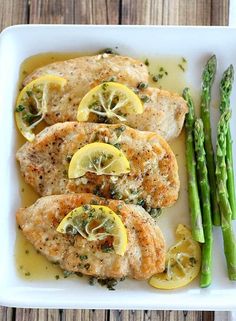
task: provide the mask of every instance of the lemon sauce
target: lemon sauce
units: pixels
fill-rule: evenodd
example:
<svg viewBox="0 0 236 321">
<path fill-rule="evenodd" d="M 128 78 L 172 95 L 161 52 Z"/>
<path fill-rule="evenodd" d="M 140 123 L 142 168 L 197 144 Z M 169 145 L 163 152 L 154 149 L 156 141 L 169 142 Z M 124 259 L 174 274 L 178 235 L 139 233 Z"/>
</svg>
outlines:
<svg viewBox="0 0 236 321">
<path fill-rule="evenodd" d="M 180 183 L 181 185 L 179 198 L 175 205 L 168 209 L 164 209 L 162 214 L 158 221 L 169 246 L 172 242 L 173 244 L 176 226 L 180 223 L 189 225 L 188 215 L 187 182 L 185 156 L 185 134 L 183 130 L 180 136 L 171 142 L 170 145 L 176 156 L 179 168 Z M 34 249 L 34 247 L 26 240 L 21 231 L 17 228 L 15 251 L 15 256 L 16 268 L 19 276 L 27 280 L 64 279 L 63 271 L 56 265 L 50 262 Z M 188 63 L 186 58 L 180 57 L 157 57 L 153 59 L 150 57 L 141 57 L 140 60 L 148 64 L 149 74 L 149 85 L 181 94 L 183 89 L 186 85 L 185 77 Z M 84 55 L 88 55 L 88 53 L 81 53 L 76 52 L 72 53 L 46 53 L 37 55 L 29 58 L 24 61 L 21 67 L 19 78 L 19 88 L 22 88 L 23 79 L 29 74 L 36 69 L 50 63 L 69 59 Z M 30 186 L 26 185 L 19 171 L 19 190 L 21 197 L 21 207 L 25 207 L 34 203 L 39 197 Z M 16 145 L 17 149 L 25 143 L 25 140 L 17 130 Z M 46 127 L 46 124 L 42 122 L 37 128 L 36 133 Z"/>
<path fill-rule="evenodd" d="M 38 280 L 55 279 L 64 278 L 63 271 L 56 265 L 50 262 L 35 249 L 26 239 L 20 229 L 17 228 L 15 248 L 15 261 L 18 274 L 21 278 L 29 280 Z M 22 89 L 22 83 L 25 77 L 36 69 L 50 63 L 74 58 L 80 56 L 80 53 L 44 53 L 46 54 L 41 54 L 30 57 L 22 63 L 19 76 L 19 88 Z M 19 179 L 19 190 L 21 198 L 21 207 L 26 207 L 32 205 L 39 197 L 28 184 L 27 186 L 19 171 L 18 177 Z M 23 136 L 17 131 L 16 144 L 16 150 L 26 142 Z M 42 122 L 37 127 L 35 131 L 37 133 L 46 127 L 46 123 Z"/>
</svg>

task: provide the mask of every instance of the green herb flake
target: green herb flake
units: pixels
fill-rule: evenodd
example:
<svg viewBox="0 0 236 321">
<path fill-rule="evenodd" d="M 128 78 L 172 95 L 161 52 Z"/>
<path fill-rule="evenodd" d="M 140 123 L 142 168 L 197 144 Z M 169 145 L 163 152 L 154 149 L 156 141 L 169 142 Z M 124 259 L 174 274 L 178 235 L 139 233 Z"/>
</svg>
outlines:
<svg viewBox="0 0 236 321">
<path fill-rule="evenodd" d="M 117 78 L 115 76 L 111 76 L 107 81 L 109 82 L 113 82 L 117 81 Z"/>
<path fill-rule="evenodd" d="M 106 82 L 102 84 L 102 87 L 101 87 L 103 91 L 106 91 L 108 86 L 110 86 L 106 83 L 108 82 Z"/>
<path fill-rule="evenodd" d="M 108 54 L 118 55 L 118 53 L 112 48 L 106 48 L 104 49 L 99 52 L 101 54 L 105 54 L 103 53 Z"/>
<path fill-rule="evenodd" d="M 154 75 L 152 78 L 152 79 L 154 82 L 158 82 L 159 78 L 159 76 L 158 75 Z"/>
<path fill-rule="evenodd" d="M 66 160 L 69 164 L 70 162 L 71 161 L 72 157 L 71 155 L 70 155 L 68 155 L 66 156 Z"/>
<path fill-rule="evenodd" d="M 94 277 L 89 277 L 88 282 L 90 283 L 88 284 L 92 286 L 95 285 L 96 279 L 95 277 Z"/>
<path fill-rule="evenodd" d="M 19 105 L 15 108 L 15 112 L 21 112 L 26 109 L 25 108 L 23 105 Z"/>
<path fill-rule="evenodd" d="M 117 280 L 113 278 L 109 278 L 105 279 L 99 279 L 97 280 L 100 285 L 102 286 L 106 286 L 108 289 L 109 290 L 115 290 L 115 286 L 118 284 L 118 280 Z"/>
<path fill-rule="evenodd" d="M 150 65 L 150 63 L 147 57 L 144 62 L 145 65 L 148 66 Z"/>
<path fill-rule="evenodd" d="M 145 200 L 144 199 L 140 199 L 137 201 L 137 205 L 144 207 L 145 205 Z"/>
<path fill-rule="evenodd" d="M 121 149 L 121 144 L 120 143 L 116 143 L 112 145 L 114 146 L 114 147 L 118 149 Z"/>
<path fill-rule="evenodd" d="M 162 211 L 162 209 L 160 208 L 151 208 L 149 212 L 150 216 L 154 217 L 152 218 L 157 218 L 161 215 Z"/>
<path fill-rule="evenodd" d="M 84 204 L 86 205 L 83 205 L 83 210 L 85 211 L 89 211 L 91 208 L 92 207 L 88 204 Z"/>
<path fill-rule="evenodd" d="M 86 255 L 79 255 L 79 257 L 81 261 L 89 259 L 88 258 L 88 256 Z"/>
<path fill-rule="evenodd" d="M 22 118 L 22 119 L 28 123 L 28 125 L 34 124 L 33 123 L 33 122 L 38 120 L 41 116 L 36 114 L 33 114 L 29 112 L 27 113 L 25 113 Z"/>
<path fill-rule="evenodd" d="M 184 73 L 185 71 L 185 69 L 182 64 L 178 64 L 178 66 Z"/>
<path fill-rule="evenodd" d="M 67 278 L 73 274 L 73 272 L 64 270 L 63 273 L 64 278 Z"/>
<path fill-rule="evenodd" d="M 58 280 L 60 279 L 60 276 L 59 275 L 55 275 L 55 279 Z"/>
<path fill-rule="evenodd" d="M 26 92 L 28 96 L 28 97 L 32 97 L 33 96 L 33 92 L 31 91 L 26 91 Z"/>
<path fill-rule="evenodd" d="M 137 88 L 143 90 L 141 89 L 146 89 L 148 86 L 148 84 L 143 82 L 140 82 L 137 86 Z"/>
<path fill-rule="evenodd" d="M 142 95 L 140 98 L 143 103 L 147 103 L 151 101 L 149 100 L 151 100 L 149 96 L 145 95 Z"/>
</svg>

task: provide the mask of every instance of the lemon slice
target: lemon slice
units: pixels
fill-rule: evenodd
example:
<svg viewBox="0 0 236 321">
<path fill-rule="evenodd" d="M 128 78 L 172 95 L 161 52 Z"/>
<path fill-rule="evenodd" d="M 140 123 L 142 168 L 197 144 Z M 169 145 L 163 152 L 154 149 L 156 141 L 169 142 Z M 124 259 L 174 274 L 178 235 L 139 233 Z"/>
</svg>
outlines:
<svg viewBox="0 0 236 321">
<path fill-rule="evenodd" d="M 55 87 L 60 89 L 66 84 L 67 80 L 61 77 L 50 75 L 46 75 L 36 79 L 32 81 L 23 88 L 20 93 L 17 99 L 15 111 L 15 115 L 17 126 L 22 134 L 28 141 L 34 141 L 35 135 L 32 130 L 36 127 L 36 125 L 42 121 L 47 110 L 47 105 L 49 90 Z"/>
<path fill-rule="evenodd" d="M 140 114 L 144 111 L 143 105 L 138 96 L 130 89 L 126 86 L 115 82 L 106 82 L 99 85 L 89 91 L 82 99 L 78 108 L 77 119 L 79 121 L 87 121 L 90 113 L 97 115 L 101 119 L 115 119 L 121 121 L 125 121 L 127 115 L 132 114 Z"/>
<path fill-rule="evenodd" d="M 169 249 L 167 254 L 166 261 L 166 268 L 164 272 L 159 274 L 154 275 L 149 281 L 149 284 L 154 287 L 160 289 L 175 289 L 186 285 L 192 281 L 199 274 L 201 262 L 201 251 L 200 247 L 198 243 L 192 239 L 191 232 L 183 224 L 179 224 L 176 231 L 176 235 L 177 243 Z"/>
<path fill-rule="evenodd" d="M 86 172 L 90 172 L 95 173 L 98 175 L 113 175 L 118 176 L 130 172 L 130 166 L 129 162 L 123 152 L 112 145 L 109 144 L 96 142 L 86 145 L 77 151 L 73 156 L 71 160 L 69 165 L 68 176 L 70 179 L 79 177 L 83 176 Z"/>
<path fill-rule="evenodd" d="M 73 235 L 79 234 L 83 237 L 90 241 L 100 241 L 101 250 L 104 252 L 111 252 L 114 250 L 116 254 L 123 256 L 126 250 L 127 244 L 127 232 L 125 227 L 120 217 L 114 212 L 109 208 L 105 206 L 95 205 L 85 205 L 80 207 L 76 208 L 66 215 L 57 228 L 57 232 Z"/>
</svg>

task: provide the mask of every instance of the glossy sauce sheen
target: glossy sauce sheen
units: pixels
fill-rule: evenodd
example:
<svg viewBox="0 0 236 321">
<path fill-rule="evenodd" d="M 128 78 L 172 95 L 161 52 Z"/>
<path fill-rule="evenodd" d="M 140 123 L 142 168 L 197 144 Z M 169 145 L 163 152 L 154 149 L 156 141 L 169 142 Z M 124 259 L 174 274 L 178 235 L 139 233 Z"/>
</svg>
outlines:
<svg viewBox="0 0 236 321">
<path fill-rule="evenodd" d="M 175 205 L 170 208 L 164 210 L 158 221 L 158 223 L 166 239 L 168 245 L 174 242 L 174 235 L 175 229 L 179 223 L 181 223 L 189 225 L 187 192 L 187 178 L 185 156 L 185 134 L 183 129 L 181 136 L 169 143 L 176 156 L 179 168 L 180 183 L 181 183 L 179 198 Z M 28 280 L 53 279 L 64 278 L 63 273 L 58 266 L 48 261 L 34 249 L 32 245 L 27 241 L 19 229 L 17 229 L 16 243 L 15 248 L 15 254 L 16 268 L 20 277 Z M 187 68 L 187 62 L 184 62 L 183 57 L 156 57 L 154 60 L 148 57 L 150 77 L 150 86 L 157 87 L 181 94 L 183 89 L 186 85 L 185 76 Z M 34 56 L 27 59 L 21 66 L 19 84 L 21 86 L 22 81 L 27 75 L 37 68 L 49 63 L 74 58 L 88 53 L 47 53 Z M 21 198 L 21 206 L 25 207 L 34 203 L 39 196 L 24 182 L 19 172 L 19 187 Z M 163 74 L 160 69 L 163 68 L 167 75 L 164 73 L 163 77 L 156 82 L 152 81 L 153 75 Z M 24 144 L 24 138 L 19 134 L 16 139 L 17 143 L 17 148 Z M 37 133 L 44 128 L 46 124 L 40 124 L 37 129 Z M 146 56 L 139 59 L 145 62 Z M 179 64 L 183 67 L 185 71 L 183 71 Z"/>
</svg>

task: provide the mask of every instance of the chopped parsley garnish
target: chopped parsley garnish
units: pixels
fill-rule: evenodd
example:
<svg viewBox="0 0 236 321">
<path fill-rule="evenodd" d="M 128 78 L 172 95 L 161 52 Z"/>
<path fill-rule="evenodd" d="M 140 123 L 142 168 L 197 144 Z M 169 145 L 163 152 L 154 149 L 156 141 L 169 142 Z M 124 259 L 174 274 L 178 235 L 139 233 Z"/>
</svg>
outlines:
<svg viewBox="0 0 236 321">
<path fill-rule="evenodd" d="M 159 82 L 157 81 L 163 78 L 163 77 L 168 75 L 168 72 L 162 67 L 160 67 L 159 70 L 159 72 L 155 75 L 152 76 L 152 80 L 155 82 Z"/>
<path fill-rule="evenodd" d="M 138 89 L 146 89 L 148 86 L 148 84 L 143 82 L 140 82 L 137 86 Z"/>
<path fill-rule="evenodd" d="M 111 54 L 118 55 L 118 54 L 114 49 L 110 48 L 106 48 L 102 50 L 98 53 L 102 54 L 106 53 L 107 54 Z"/>
<path fill-rule="evenodd" d="M 69 276 L 73 274 L 73 272 L 64 270 L 63 272 L 64 278 L 68 278 Z"/>
<path fill-rule="evenodd" d="M 89 277 L 88 282 L 90 283 L 88 284 L 92 286 L 95 285 L 96 279 L 96 278 L 97 277 Z"/>
<path fill-rule="evenodd" d="M 144 207 L 145 207 L 146 204 L 144 199 L 140 199 L 137 201 L 137 205 Z"/>
<path fill-rule="evenodd" d="M 71 161 L 72 157 L 71 155 L 67 155 L 66 157 L 66 161 L 69 163 Z"/>
<path fill-rule="evenodd" d="M 28 90 L 28 91 L 25 92 L 27 93 L 28 97 L 32 97 L 33 96 L 33 92 Z"/>
<path fill-rule="evenodd" d="M 16 112 L 21 112 L 26 108 L 22 105 L 18 105 L 15 109 Z"/>
<path fill-rule="evenodd" d="M 149 213 L 153 218 L 157 218 L 161 215 L 162 211 L 162 209 L 160 208 L 151 208 L 149 212 Z"/>
<path fill-rule="evenodd" d="M 148 66 L 150 65 L 148 58 L 146 58 L 144 62 L 145 65 Z"/>
<path fill-rule="evenodd" d="M 184 73 L 185 71 L 185 69 L 182 64 L 178 64 L 178 66 Z"/>
<path fill-rule="evenodd" d="M 105 91 L 107 89 L 108 85 L 106 82 L 104 84 L 103 82 L 102 89 L 103 90 Z"/>
<path fill-rule="evenodd" d="M 121 144 L 120 143 L 116 143 L 112 145 L 118 149 L 121 149 Z"/>
<path fill-rule="evenodd" d="M 110 278 L 106 278 L 108 279 L 97 279 L 97 281 L 101 286 L 105 286 L 110 290 L 115 290 L 115 286 L 119 283 L 118 282 L 116 279 Z"/>
<path fill-rule="evenodd" d="M 41 115 L 35 114 L 29 113 L 31 112 L 26 112 L 22 117 L 22 119 L 28 123 L 28 125 L 31 125 L 32 124 L 37 120 L 41 118 Z"/>
<path fill-rule="evenodd" d="M 81 261 L 89 259 L 88 258 L 88 256 L 86 255 L 80 255 L 79 257 Z"/>
<path fill-rule="evenodd" d="M 154 75 L 152 78 L 152 79 L 154 82 L 158 82 L 159 78 L 159 76 L 158 75 Z"/>
<path fill-rule="evenodd" d="M 141 101 L 145 103 L 150 102 L 150 100 L 151 100 L 149 96 L 145 95 L 143 95 L 140 97 Z"/>
<path fill-rule="evenodd" d="M 107 81 L 109 82 L 113 82 L 117 81 L 116 77 L 115 76 L 111 76 Z"/>
</svg>

